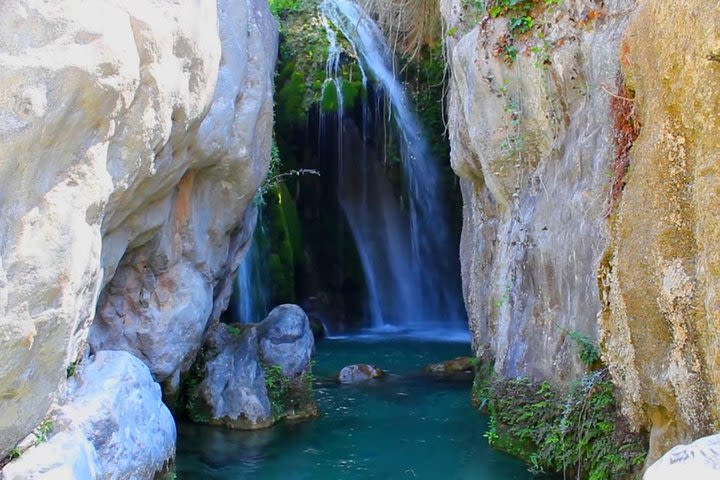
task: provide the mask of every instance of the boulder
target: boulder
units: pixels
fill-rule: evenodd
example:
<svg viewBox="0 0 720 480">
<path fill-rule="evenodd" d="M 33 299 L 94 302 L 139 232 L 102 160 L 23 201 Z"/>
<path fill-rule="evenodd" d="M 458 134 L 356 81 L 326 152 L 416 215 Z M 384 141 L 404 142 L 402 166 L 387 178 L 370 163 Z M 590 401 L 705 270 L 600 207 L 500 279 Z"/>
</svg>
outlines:
<svg viewBox="0 0 720 480">
<path fill-rule="evenodd" d="M 363 382 L 375 379 L 383 378 L 386 374 L 383 370 L 375 366 L 367 364 L 356 364 L 354 365 L 350 365 L 343 368 L 338 375 L 338 380 L 340 383 L 347 384 Z"/>
<path fill-rule="evenodd" d="M 283 419 L 299 419 L 312 418 L 318 414 L 312 391 L 311 359 L 314 343 L 307 316 L 300 307 L 293 305 L 283 305 L 275 308 L 260 324 L 242 326 L 219 324 L 212 328 L 185 385 L 186 394 L 185 405 L 192 420 L 197 422 L 224 426 L 230 428 L 251 430 L 265 428 Z"/>
<path fill-rule="evenodd" d="M 424 371 L 432 375 L 439 376 L 451 376 L 463 374 L 470 374 L 474 372 L 475 360 L 473 357 L 457 357 L 457 358 L 429 365 L 425 367 Z"/>
<path fill-rule="evenodd" d="M 688 445 L 679 445 L 673 448 L 652 465 L 646 472 L 643 478 L 645 480 L 668 480 L 685 479 L 720 480 L 720 434 L 702 438 Z"/>
<path fill-rule="evenodd" d="M 257 325 L 261 354 L 265 364 L 281 366 L 283 375 L 287 377 L 295 377 L 307 369 L 314 347 L 314 340 L 307 315 L 298 305 L 281 305 L 272 310 L 267 318 Z"/>
<path fill-rule="evenodd" d="M 0 475 L 1 480 L 94 480 L 98 478 L 97 469 L 98 459 L 96 449 L 79 430 L 58 433 L 46 442 L 30 449 L 24 453 L 16 460 L 6 466 Z"/>
<path fill-rule="evenodd" d="M 45 443 L 39 437 L 37 443 L 3 469 L 4 480 L 33 478 L 50 479 L 152 479 L 171 465 L 175 452 L 176 431 L 173 417 L 162 401 L 160 387 L 153 379 L 148 367 L 140 360 L 128 353 L 120 351 L 101 351 L 76 373 L 69 383 L 65 398 L 51 413 L 52 435 Z"/>
</svg>

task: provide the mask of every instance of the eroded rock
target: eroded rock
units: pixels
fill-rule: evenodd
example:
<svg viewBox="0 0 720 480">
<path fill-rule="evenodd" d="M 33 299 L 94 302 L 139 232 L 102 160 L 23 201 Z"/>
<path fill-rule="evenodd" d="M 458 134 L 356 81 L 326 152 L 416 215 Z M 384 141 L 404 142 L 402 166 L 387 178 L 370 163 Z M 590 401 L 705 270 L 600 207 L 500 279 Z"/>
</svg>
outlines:
<svg viewBox="0 0 720 480">
<path fill-rule="evenodd" d="M 375 379 L 383 378 L 386 374 L 383 370 L 373 365 L 367 364 L 357 364 L 344 367 L 338 374 L 338 380 L 340 383 L 347 384 L 363 382 Z"/>
<path fill-rule="evenodd" d="M 97 353 L 70 381 L 64 400 L 53 410 L 50 417 L 53 435 L 48 441 L 32 447 L 3 469 L 4 480 L 33 478 L 52 479 L 152 479 L 159 472 L 163 472 L 173 460 L 175 452 L 176 431 L 173 417 L 162 401 L 160 388 L 144 363 L 127 352 L 115 351 L 103 351 Z"/>
<path fill-rule="evenodd" d="M 0 323 L 0 458 L 41 422 L 65 378 L 66 368 L 83 354 L 91 323 L 93 350 L 120 349 L 132 352 L 148 364 L 156 378 L 177 385 L 180 373 L 189 367 L 201 342 L 202 333 L 227 305 L 233 276 L 253 227 L 254 213 L 248 208 L 267 171 L 272 131 L 272 85 L 277 44 L 277 25 L 264 0 L 182 2 L 161 0 L 151 2 L 58 0 L 51 2 L 11 0 L 3 3 L 0 27 Z"/>
<path fill-rule="evenodd" d="M 252 430 L 268 427 L 284 418 L 297 420 L 316 416 L 318 412 L 312 393 L 311 359 L 314 343 L 307 316 L 300 307 L 293 305 L 282 305 L 274 309 L 265 320 L 256 325 L 234 325 L 218 324 L 211 331 L 186 384 L 188 389 L 186 404 L 192 419 L 197 422 L 219 425 L 231 428 Z"/>
</svg>

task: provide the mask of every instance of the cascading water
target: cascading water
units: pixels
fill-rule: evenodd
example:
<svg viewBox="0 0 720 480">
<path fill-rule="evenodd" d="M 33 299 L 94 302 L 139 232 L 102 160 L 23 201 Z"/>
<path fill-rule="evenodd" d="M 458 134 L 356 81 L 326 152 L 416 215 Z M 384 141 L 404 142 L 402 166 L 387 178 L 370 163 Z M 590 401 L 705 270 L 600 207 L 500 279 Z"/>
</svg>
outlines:
<svg viewBox="0 0 720 480">
<path fill-rule="evenodd" d="M 235 309 L 234 314 L 235 320 L 243 324 L 260 322 L 268 313 L 269 308 L 268 291 L 269 273 L 267 269 L 266 260 L 267 256 L 263 251 L 267 244 L 265 237 L 266 235 L 261 216 L 259 215 L 251 246 L 239 267 L 235 287 L 235 293 L 233 301 Z"/>
<path fill-rule="evenodd" d="M 401 325 L 409 327 L 426 327 L 431 324 L 441 324 L 445 327 L 463 328 L 465 324 L 458 279 L 457 251 L 449 236 L 443 206 L 443 195 L 439 168 L 431 154 L 409 100 L 393 71 L 393 57 L 381 31 L 359 5 L 347 0 L 324 0 L 320 7 L 330 42 L 326 86 L 333 83 L 338 97 L 337 125 L 338 173 L 338 191 L 340 202 L 354 238 L 363 267 L 368 291 L 370 316 L 374 327 Z M 327 24 L 328 19 L 340 30 L 358 56 L 366 92 L 361 111 L 362 146 L 353 143 L 344 132 L 348 125 L 342 106 L 343 80 L 338 76 L 341 53 L 334 30 Z M 407 199 L 396 191 L 388 177 L 378 149 L 367 146 L 380 143 L 377 122 L 372 116 L 373 109 L 367 104 L 372 89 L 378 102 L 373 111 L 382 119 L 382 97 L 386 98 L 397 132 Z M 324 125 L 328 119 L 321 115 L 321 135 L 330 133 Z M 366 71 L 373 77 L 373 85 L 369 85 Z"/>
</svg>

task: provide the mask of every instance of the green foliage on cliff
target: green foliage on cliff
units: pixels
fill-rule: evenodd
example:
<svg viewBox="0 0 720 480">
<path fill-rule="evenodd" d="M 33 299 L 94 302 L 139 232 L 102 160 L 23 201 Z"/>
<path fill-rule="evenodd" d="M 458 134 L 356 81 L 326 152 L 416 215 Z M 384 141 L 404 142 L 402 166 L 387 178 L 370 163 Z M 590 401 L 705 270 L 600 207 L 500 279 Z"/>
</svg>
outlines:
<svg viewBox="0 0 720 480">
<path fill-rule="evenodd" d="M 473 389 L 474 400 L 479 407 L 490 416 L 489 428 L 485 435 L 491 446 L 525 459 L 535 472 L 559 472 L 593 480 L 639 478 L 647 449 L 646 440 L 643 435 L 631 432 L 618 410 L 613 387 L 606 370 L 599 370 L 588 374 L 561 390 L 545 382 L 536 383 L 525 378 L 513 379 L 502 379 L 486 368 L 478 372 Z"/>
<path fill-rule="evenodd" d="M 324 112 L 337 111 L 338 103 L 333 85 L 325 84 L 326 72 L 325 68 L 328 55 L 328 45 L 327 34 L 318 10 L 318 0 L 276 0 L 274 7 L 271 1 L 271 7 L 280 19 L 281 31 L 278 73 L 276 78 L 277 118 L 279 124 L 291 124 L 302 125 L 308 112 L 313 104 L 320 104 Z M 348 109 L 353 107 L 362 90 L 361 77 L 352 50 L 338 31 L 338 41 L 343 51 L 341 59 L 339 77 L 343 79 L 342 89 L 344 106 Z"/>
<path fill-rule="evenodd" d="M 563 0 L 462 0 L 466 13 L 465 18 L 469 19 L 468 27 L 488 19 L 507 18 L 508 33 L 499 40 L 494 49 L 496 55 L 502 57 L 508 65 L 513 63 L 519 52 L 518 39 L 533 31 L 541 30 L 541 24 L 540 19 L 543 13 L 550 7 L 560 5 Z M 541 44 L 530 46 L 529 51 L 535 54 L 538 59 L 537 66 L 545 66 L 551 59 L 547 53 L 548 45 L 544 40 L 543 31 L 538 31 L 537 40 Z M 447 35 L 454 36 L 459 29 L 459 24 L 450 28 Z"/>
<path fill-rule="evenodd" d="M 279 17 L 287 12 L 296 11 L 299 9 L 302 2 L 301 0 L 269 0 L 269 5 L 272 12 L 276 17 Z"/>
</svg>

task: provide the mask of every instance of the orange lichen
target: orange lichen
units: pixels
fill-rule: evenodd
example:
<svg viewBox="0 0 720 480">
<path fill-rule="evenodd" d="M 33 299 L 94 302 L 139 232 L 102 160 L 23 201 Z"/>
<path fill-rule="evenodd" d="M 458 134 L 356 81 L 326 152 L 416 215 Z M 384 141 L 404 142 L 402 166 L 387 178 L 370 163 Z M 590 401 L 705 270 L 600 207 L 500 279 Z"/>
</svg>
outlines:
<svg viewBox="0 0 720 480">
<path fill-rule="evenodd" d="M 634 99 L 634 92 L 625 85 L 622 77 L 618 77 L 616 93 L 608 92 L 610 96 L 610 106 L 613 118 L 615 150 L 615 157 L 613 165 L 613 181 L 609 196 L 608 215 L 614 210 L 621 196 L 625 183 L 625 176 L 630 164 L 630 151 L 640 132 L 640 125 L 637 117 Z"/>
</svg>

